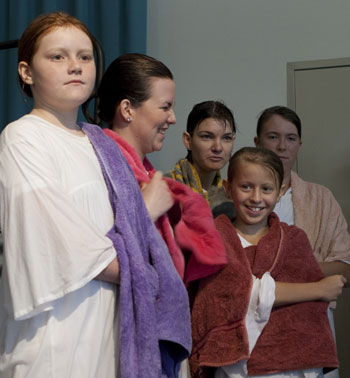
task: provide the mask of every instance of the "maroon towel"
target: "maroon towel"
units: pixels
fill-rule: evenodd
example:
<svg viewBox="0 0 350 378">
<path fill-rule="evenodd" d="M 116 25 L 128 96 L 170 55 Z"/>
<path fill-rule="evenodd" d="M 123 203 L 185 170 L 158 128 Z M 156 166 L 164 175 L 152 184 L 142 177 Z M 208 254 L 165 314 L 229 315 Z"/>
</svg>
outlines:
<svg viewBox="0 0 350 378">
<path fill-rule="evenodd" d="M 276 215 L 272 213 L 269 220 L 270 232 L 260 240 L 257 246 L 252 246 L 244 249 L 234 228 L 227 216 L 221 216 L 216 219 L 216 224 L 225 244 L 228 257 L 228 265 L 220 272 L 209 278 L 201 280 L 192 306 L 192 326 L 193 348 L 191 359 L 191 371 L 194 377 L 209 377 L 211 368 L 233 364 L 248 357 L 248 375 L 263 375 L 292 370 L 301 370 L 319 367 L 338 367 L 335 345 L 327 315 L 327 303 L 320 301 L 307 302 L 278 307 L 272 310 L 270 318 L 250 356 L 246 331 L 244 321 L 248 306 L 252 282 L 252 273 L 259 278 L 268 270 L 276 281 L 289 282 L 311 282 L 320 280 L 323 275 L 316 261 L 305 233 L 296 227 L 280 223 Z"/>
</svg>

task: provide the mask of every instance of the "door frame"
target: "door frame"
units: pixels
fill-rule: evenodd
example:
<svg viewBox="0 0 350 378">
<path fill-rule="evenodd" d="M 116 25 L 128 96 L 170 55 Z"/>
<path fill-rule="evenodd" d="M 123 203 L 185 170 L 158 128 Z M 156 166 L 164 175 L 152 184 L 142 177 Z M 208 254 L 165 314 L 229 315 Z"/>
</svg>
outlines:
<svg viewBox="0 0 350 378">
<path fill-rule="evenodd" d="M 348 336 L 350 328 L 348 320 L 348 315 L 350 308 L 350 288 L 344 290 L 343 294 L 338 298 L 336 311 L 334 312 L 335 326 L 337 337 L 337 341 L 338 357 L 340 361 L 340 367 L 339 372 L 340 376 L 349 376 L 350 366 L 348 358 L 349 339 Z M 294 62 L 287 63 L 287 106 L 295 111 L 296 111 L 296 71 L 302 71 L 320 69 L 340 68 L 345 67 L 350 67 L 350 58 L 339 58 L 335 59 L 330 59 Z M 296 165 L 296 169 L 298 172 L 298 159 Z"/>
<path fill-rule="evenodd" d="M 287 62 L 287 106 L 295 111 L 296 109 L 295 79 L 295 72 L 297 71 L 319 69 L 324 69 L 340 67 L 350 67 L 350 57 L 344 57 L 346 58 L 327 59 L 321 60 L 317 60 L 294 62 Z"/>
</svg>

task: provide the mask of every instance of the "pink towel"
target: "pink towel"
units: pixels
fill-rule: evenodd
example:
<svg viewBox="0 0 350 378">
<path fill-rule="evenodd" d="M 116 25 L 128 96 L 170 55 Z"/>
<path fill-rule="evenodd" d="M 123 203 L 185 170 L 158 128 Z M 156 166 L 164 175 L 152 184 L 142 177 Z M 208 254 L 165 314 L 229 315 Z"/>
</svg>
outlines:
<svg viewBox="0 0 350 378">
<path fill-rule="evenodd" d="M 169 212 L 158 219 L 156 225 L 168 248 L 176 269 L 186 285 L 191 281 L 206 277 L 219 271 L 227 262 L 225 250 L 219 234 L 215 227 L 210 207 L 201 195 L 193 192 L 190 188 L 183 184 L 164 177 L 168 185 L 176 205 Z M 108 128 L 103 131 L 117 143 L 121 151 L 132 169 L 139 184 L 148 183 L 151 179 L 156 171 L 146 157 L 142 163 L 135 149 L 116 133 Z"/>
</svg>

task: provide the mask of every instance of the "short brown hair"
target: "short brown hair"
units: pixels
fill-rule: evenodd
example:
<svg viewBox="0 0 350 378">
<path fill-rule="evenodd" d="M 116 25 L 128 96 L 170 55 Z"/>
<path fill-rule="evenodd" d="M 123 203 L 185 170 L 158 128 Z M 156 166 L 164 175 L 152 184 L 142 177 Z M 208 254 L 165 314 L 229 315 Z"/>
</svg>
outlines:
<svg viewBox="0 0 350 378">
<path fill-rule="evenodd" d="M 273 106 L 262 111 L 258 118 L 257 127 L 257 131 L 256 131 L 258 138 L 262 131 L 264 124 L 269 121 L 272 116 L 277 115 L 290 122 L 295 125 L 298 133 L 299 138 L 301 139 L 301 121 L 298 115 L 291 109 L 287 107 L 283 106 Z"/>
<path fill-rule="evenodd" d="M 18 46 L 18 63 L 22 61 L 30 64 L 38 48 L 40 40 L 51 31 L 55 28 L 64 27 L 74 27 L 84 32 L 90 39 L 92 43 L 94 39 L 86 26 L 78 19 L 64 12 L 59 11 L 46 14 L 43 14 L 34 19 L 27 27 L 20 38 Z M 29 85 L 24 83 L 18 74 L 20 84 L 25 94 L 32 98 L 32 92 Z"/>
<path fill-rule="evenodd" d="M 226 121 L 231 128 L 233 133 L 236 134 L 236 126 L 233 114 L 231 110 L 221 101 L 205 101 L 194 105 L 194 106 L 188 116 L 187 121 L 186 131 L 191 135 L 193 135 L 195 128 L 202 122 L 206 119 L 211 118 L 219 120 L 224 122 L 226 127 Z"/>
</svg>

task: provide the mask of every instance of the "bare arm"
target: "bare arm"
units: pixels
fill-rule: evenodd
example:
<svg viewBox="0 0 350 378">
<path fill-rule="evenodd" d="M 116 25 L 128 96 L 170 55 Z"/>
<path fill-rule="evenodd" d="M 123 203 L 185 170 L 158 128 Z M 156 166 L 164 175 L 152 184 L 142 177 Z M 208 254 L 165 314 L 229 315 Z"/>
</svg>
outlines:
<svg viewBox="0 0 350 378">
<path fill-rule="evenodd" d="M 349 287 L 350 285 L 350 264 L 345 263 L 341 261 L 334 261 L 332 262 L 319 262 L 319 265 L 322 271 L 325 276 L 329 276 L 338 274 L 342 275 L 346 278 L 346 282 L 343 287 Z"/>
<path fill-rule="evenodd" d="M 329 302 L 329 301 L 336 300 L 341 293 L 346 280 L 342 275 L 334 275 L 323 278 L 321 281 L 306 283 L 292 283 L 276 282 L 275 293 L 275 301 L 273 307 L 308 301 L 321 300 Z"/>
<path fill-rule="evenodd" d="M 113 283 L 118 284 L 120 283 L 120 276 L 119 263 L 117 257 L 111 261 L 111 262 L 104 270 L 95 277 L 96 279 Z"/>
</svg>

